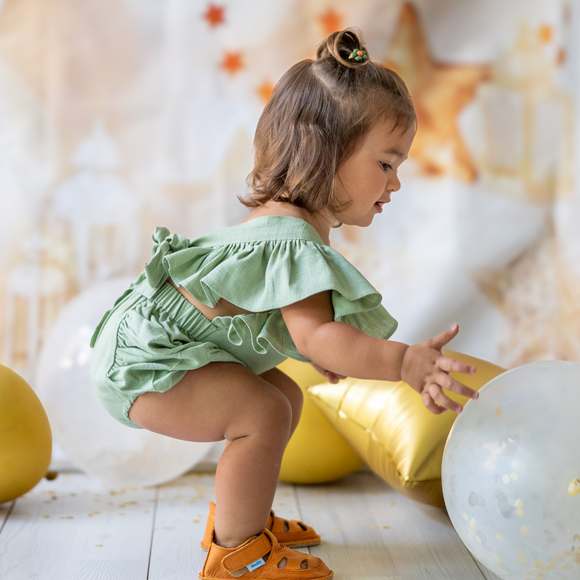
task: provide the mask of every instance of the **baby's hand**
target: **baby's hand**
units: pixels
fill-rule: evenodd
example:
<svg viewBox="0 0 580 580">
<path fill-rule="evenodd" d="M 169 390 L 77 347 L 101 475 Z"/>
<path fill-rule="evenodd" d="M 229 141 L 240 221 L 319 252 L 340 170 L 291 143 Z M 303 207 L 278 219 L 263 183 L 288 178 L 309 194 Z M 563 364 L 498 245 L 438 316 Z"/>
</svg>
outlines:
<svg viewBox="0 0 580 580">
<path fill-rule="evenodd" d="M 435 337 L 408 347 L 403 358 L 401 373 L 401 378 L 422 395 L 424 405 L 432 413 L 439 414 L 449 409 L 458 413 L 464 410 L 462 406 L 444 394 L 443 388 L 473 399 L 478 399 L 478 393 L 449 376 L 450 372 L 474 374 L 476 369 L 470 365 L 441 355 L 441 349 L 457 335 L 459 329 L 457 324 Z"/>
<path fill-rule="evenodd" d="M 339 382 L 339 380 L 346 378 L 345 376 L 334 373 L 330 371 L 326 370 L 319 366 L 313 363 L 311 363 L 314 369 L 326 378 L 330 383 L 335 384 Z"/>
</svg>

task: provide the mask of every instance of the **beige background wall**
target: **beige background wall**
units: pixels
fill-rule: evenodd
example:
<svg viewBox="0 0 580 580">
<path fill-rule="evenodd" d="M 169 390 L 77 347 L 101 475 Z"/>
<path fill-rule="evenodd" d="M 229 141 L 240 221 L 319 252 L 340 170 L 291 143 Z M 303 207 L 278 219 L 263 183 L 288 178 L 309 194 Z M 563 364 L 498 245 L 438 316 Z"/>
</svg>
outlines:
<svg viewBox="0 0 580 580">
<path fill-rule="evenodd" d="M 332 30 L 352 25 L 363 29 L 372 58 L 397 69 L 410 86 L 419 116 L 419 131 L 409 159 L 401 171 L 403 188 L 369 229 L 335 231 L 333 244 L 382 291 L 385 305 L 401 323 L 395 339 L 417 342 L 459 321 L 462 330 L 452 347 L 509 366 L 550 358 L 580 360 L 580 266 L 578 162 L 578 133 L 580 12 L 574 2 L 562 0 L 418 0 L 412 3 L 378 0 L 193 1 L 189 0 L 0 0 L 0 360 L 33 381 L 44 339 L 70 301 L 111 278 L 137 275 L 150 255 L 150 235 L 157 224 L 194 238 L 213 228 L 234 225 L 247 211 L 236 200 L 251 168 L 253 131 L 269 92 L 283 72 L 297 60 L 312 57 L 318 43 Z"/>
</svg>

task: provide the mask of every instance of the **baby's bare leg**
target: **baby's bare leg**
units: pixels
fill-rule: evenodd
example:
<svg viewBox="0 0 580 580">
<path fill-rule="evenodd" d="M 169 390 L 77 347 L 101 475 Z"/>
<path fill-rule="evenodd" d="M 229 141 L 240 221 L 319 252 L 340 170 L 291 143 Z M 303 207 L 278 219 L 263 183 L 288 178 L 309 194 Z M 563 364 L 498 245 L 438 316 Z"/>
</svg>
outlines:
<svg viewBox="0 0 580 580">
<path fill-rule="evenodd" d="M 303 395 L 301 390 L 295 381 L 277 368 L 274 368 L 258 376 L 269 382 L 283 393 L 290 403 L 292 410 L 292 420 L 290 434 L 291 436 L 298 424 L 301 414 L 303 403 Z"/>
<path fill-rule="evenodd" d="M 289 439 L 297 427 L 301 415 L 303 404 L 303 394 L 300 388 L 294 380 L 277 368 L 274 368 L 259 375 L 259 377 L 264 379 L 277 388 L 285 395 L 291 405 L 292 413 L 292 420 Z M 229 441 L 226 441 L 225 447 L 229 446 Z"/>
<path fill-rule="evenodd" d="M 292 415 L 292 405 L 285 391 L 289 393 L 295 407 L 298 396 L 284 373 L 265 373 L 277 386 L 253 373 L 244 366 L 233 363 L 210 363 L 204 367 L 188 372 L 180 383 L 164 393 L 146 393 L 137 398 L 130 411 L 130 418 L 143 428 L 175 438 L 191 441 L 217 441 L 225 439 L 229 442 L 219 461 L 216 476 L 216 539 L 222 546 L 235 547 L 265 527 L 272 504 L 278 478 L 282 456 L 295 422 Z"/>
</svg>

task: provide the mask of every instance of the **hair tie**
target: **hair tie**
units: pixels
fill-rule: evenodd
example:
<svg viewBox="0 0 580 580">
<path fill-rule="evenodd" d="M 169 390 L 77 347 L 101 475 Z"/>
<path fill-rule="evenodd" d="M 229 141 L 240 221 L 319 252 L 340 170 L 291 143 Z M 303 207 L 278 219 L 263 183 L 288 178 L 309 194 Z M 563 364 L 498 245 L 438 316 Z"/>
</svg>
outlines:
<svg viewBox="0 0 580 580">
<path fill-rule="evenodd" d="M 350 55 L 348 60 L 353 59 L 359 62 L 368 59 L 368 57 L 364 49 L 354 49 Z"/>
</svg>

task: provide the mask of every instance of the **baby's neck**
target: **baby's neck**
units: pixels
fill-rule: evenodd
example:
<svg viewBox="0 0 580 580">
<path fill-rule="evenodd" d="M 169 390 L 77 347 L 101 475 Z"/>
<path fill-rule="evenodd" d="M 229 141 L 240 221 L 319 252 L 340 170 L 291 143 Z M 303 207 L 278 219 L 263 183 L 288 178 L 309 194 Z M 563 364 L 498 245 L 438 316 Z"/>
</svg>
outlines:
<svg viewBox="0 0 580 580">
<path fill-rule="evenodd" d="M 312 215 L 303 208 L 298 207 L 286 202 L 269 201 L 263 205 L 253 210 L 245 221 L 249 221 L 258 217 L 270 215 L 275 215 L 295 217 L 307 222 L 315 229 L 325 244 L 330 246 L 330 241 L 329 236 L 331 227 L 334 222 L 328 218 L 321 212 Z"/>
</svg>

